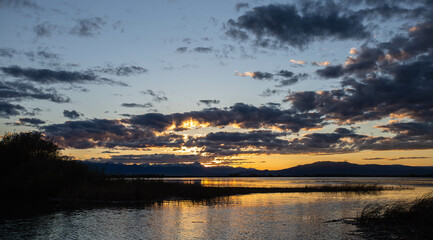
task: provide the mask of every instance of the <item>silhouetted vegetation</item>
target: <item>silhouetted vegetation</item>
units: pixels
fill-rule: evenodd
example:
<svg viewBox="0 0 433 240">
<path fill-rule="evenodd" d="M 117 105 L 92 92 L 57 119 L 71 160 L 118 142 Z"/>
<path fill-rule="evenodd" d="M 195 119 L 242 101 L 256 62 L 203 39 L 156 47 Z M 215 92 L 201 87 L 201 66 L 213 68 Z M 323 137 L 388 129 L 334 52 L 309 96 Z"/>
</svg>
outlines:
<svg viewBox="0 0 433 240">
<path fill-rule="evenodd" d="M 92 170 L 83 163 L 61 155 L 59 147 L 54 143 L 37 132 L 27 132 L 25 133 L 9 134 L 4 136 L 0 142 L 0 150 L 1 206 L 2 210 L 16 211 L 14 206 L 35 205 L 50 203 L 79 202 L 141 202 L 168 199 L 184 199 L 199 200 L 232 195 L 257 193 L 296 192 L 361 192 L 365 193 L 381 191 L 388 188 L 375 185 L 348 185 L 326 186 L 309 186 L 294 188 L 256 188 L 234 187 L 205 187 L 201 185 L 169 182 L 159 180 L 131 179 L 121 178 L 107 178 L 102 174 Z"/>
<path fill-rule="evenodd" d="M 44 138 L 40 133 L 34 132 L 24 132 L 26 133 L 11 134 L 5 135 L 0 142 L 0 154 L 1 158 L 0 165 L 0 175 L 1 182 L 0 188 L 2 192 L 2 200 L 5 202 L 37 201 L 46 199 L 51 197 L 55 197 L 66 189 L 77 189 L 91 182 L 96 182 L 102 178 L 95 172 L 88 169 L 86 165 L 67 157 L 60 155 L 58 146 L 51 141 Z"/>
<path fill-rule="evenodd" d="M 380 204 L 370 204 L 364 207 L 358 220 L 358 222 L 364 231 L 370 233 L 370 238 L 382 238 L 391 234 L 395 235 L 397 239 L 430 239 L 433 235 L 433 192 L 416 199 L 413 201 L 403 201 Z"/>
</svg>

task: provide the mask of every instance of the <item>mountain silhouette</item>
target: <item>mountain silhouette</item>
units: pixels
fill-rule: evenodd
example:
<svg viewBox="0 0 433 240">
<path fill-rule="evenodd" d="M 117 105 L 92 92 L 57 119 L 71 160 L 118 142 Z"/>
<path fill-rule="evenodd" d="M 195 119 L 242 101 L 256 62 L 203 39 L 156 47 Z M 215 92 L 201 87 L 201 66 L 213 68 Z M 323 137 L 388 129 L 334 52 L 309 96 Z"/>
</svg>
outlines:
<svg viewBox="0 0 433 240">
<path fill-rule="evenodd" d="M 101 170 L 108 175 L 142 175 L 187 176 L 422 176 L 433 175 L 433 167 L 419 167 L 400 165 L 385 165 L 371 164 L 363 165 L 346 162 L 340 162 L 322 161 L 309 164 L 302 165 L 280 170 L 260 170 L 248 168 L 222 166 L 216 167 L 205 167 L 199 163 L 189 164 L 176 164 L 154 165 L 145 164 L 135 165 L 128 165 L 112 163 L 103 163 L 87 162 L 91 167 Z"/>
</svg>

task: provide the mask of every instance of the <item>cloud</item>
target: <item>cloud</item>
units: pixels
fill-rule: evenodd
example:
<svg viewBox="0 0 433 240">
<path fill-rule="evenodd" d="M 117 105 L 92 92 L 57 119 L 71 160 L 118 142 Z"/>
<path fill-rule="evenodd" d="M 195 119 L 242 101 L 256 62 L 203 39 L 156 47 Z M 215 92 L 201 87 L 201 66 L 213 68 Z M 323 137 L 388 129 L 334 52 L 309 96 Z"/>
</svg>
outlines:
<svg viewBox="0 0 433 240">
<path fill-rule="evenodd" d="M 110 66 L 108 66 L 104 68 L 97 68 L 97 71 L 100 72 L 107 74 L 119 76 L 129 76 L 134 75 L 143 74 L 148 72 L 148 69 L 146 69 L 140 66 L 136 66 L 132 65 L 131 66 L 123 65 L 115 67 L 108 65 Z"/>
<path fill-rule="evenodd" d="M 360 121 L 377 120 L 387 117 L 391 114 L 400 114 L 417 121 L 428 122 L 433 120 L 433 100 L 431 78 L 433 71 L 433 43 L 427 39 L 433 39 L 433 23 L 425 22 L 417 25 L 409 31 L 406 37 L 400 36 L 394 37 L 389 42 L 378 43 L 376 47 L 363 47 L 358 50 L 355 57 L 349 57 L 344 65 L 328 66 L 315 72 L 325 78 L 342 77 L 341 88 L 329 91 L 313 92 L 300 92 L 291 94 L 287 99 L 297 109 L 303 112 L 310 111 L 318 112 L 333 120 L 352 123 Z"/>
<path fill-rule="evenodd" d="M 4 57 L 11 58 L 18 52 L 15 49 L 9 48 L 0 48 L 0 57 Z"/>
<path fill-rule="evenodd" d="M 139 91 L 144 95 L 148 95 L 152 97 L 153 99 L 153 101 L 158 102 L 167 101 L 168 99 L 165 95 L 165 93 L 161 91 L 157 93 L 156 93 L 152 90 L 148 89 L 144 91 Z"/>
<path fill-rule="evenodd" d="M 27 0 L 3 0 L 1 1 L 0 2 L 0 7 L 5 7 L 20 8 L 24 7 L 33 9 L 38 10 L 42 10 L 42 9 L 38 4 L 33 1 Z"/>
<path fill-rule="evenodd" d="M 270 89 L 268 88 L 265 90 L 260 94 L 258 95 L 264 97 L 269 97 L 274 95 L 278 95 L 286 91 L 275 89 Z"/>
<path fill-rule="evenodd" d="M 405 122 L 403 123 L 393 123 L 391 124 L 378 126 L 378 128 L 384 129 L 387 132 L 396 133 L 395 139 L 410 141 L 433 141 L 433 122 Z"/>
<path fill-rule="evenodd" d="M 361 160 L 385 160 L 389 161 L 404 160 L 409 160 L 426 159 L 430 159 L 433 157 L 405 157 L 389 158 L 383 158 L 377 157 L 375 158 L 364 158 Z"/>
<path fill-rule="evenodd" d="M 66 103 L 70 101 L 68 97 L 61 95 L 53 88 L 48 88 L 46 89 L 37 87 L 31 83 L 18 81 L 4 81 L 0 83 L 0 100 L 9 100 L 20 101 L 23 99 L 31 99 L 48 100 L 57 103 Z"/>
<path fill-rule="evenodd" d="M 36 118 L 19 118 L 19 121 L 12 124 L 10 125 L 19 126 L 26 126 L 39 127 L 39 125 L 43 124 L 47 123 L 46 122 L 40 119 Z"/>
<path fill-rule="evenodd" d="M 111 155 L 110 158 L 100 159 L 97 160 L 102 161 L 118 163 L 123 163 L 146 164 L 173 164 L 186 163 L 201 162 L 208 161 L 210 157 L 206 157 L 199 155 L 190 154 L 186 155 L 164 154 L 142 154 L 140 155 Z"/>
<path fill-rule="evenodd" d="M 235 6 L 236 11 L 238 12 L 243 8 L 249 8 L 249 4 L 247 3 L 236 3 Z"/>
<path fill-rule="evenodd" d="M 270 80 L 272 79 L 274 75 L 270 73 L 266 72 L 263 72 L 258 71 L 254 72 L 250 72 L 240 73 L 236 73 L 236 75 L 245 77 L 247 76 L 251 77 L 255 79 L 262 80 Z"/>
<path fill-rule="evenodd" d="M 317 66 L 326 66 L 331 65 L 331 63 L 327 61 L 324 61 L 320 62 L 313 62 L 310 64 Z"/>
<path fill-rule="evenodd" d="M 278 87 L 282 87 L 292 85 L 298 82 L 303 79 L 307 78 L 308 76 L 309 75 L 305 73 L 301 73 L 296 75 L 295 75 L 291 77 L 284 79 L 279 79 L 279 84 L 275 86 Z"/>
<path fill-rule="evenodd" d="M 343 66 L 341 65 L 338 65 L 334 66 L 327 66 L 326 68 L 317 70 L 316 73 L 320 76 L 326 78 L 337 78 L 343 76 L 344 72 Z"/>
<path fill-rule="evenodd" d="M 178 147 L 183 140 L 183 136 L 170 133 L 160 134 L 156 135 L 155 132 L 151 125 L 147 126 L 142 126 L 136 125 L 131 127 L 123 123 L 127 121 L 103 119 L 89 119 L 91 120 L 69 121 L 62 124 L 55 124 L 44 126 L 43 129 L 46 134 L 51 137 L 62 146 L 81 149 L 100 147 L 112 148 L 116 147 L 135 148 L 164 147 Z"/>
<path fill-rule="evenodd" d="M 94 17 L 90 18 L 76 19 L 76 25 L 71 29 L 70 34 L 75 35 L 82 37 L 91 37 L 99 34 L 101 29 L 105 24 L 106 26 L 106 21 L 99 17 Z"/>
<path fill-rule="evenodd" d="M 212 48 L 208 47 L 197 47 L 193 49 L 195 52 L 204 53 L 209 53 L 213 51 Z"/>
<path fill-rule="evenodd" d="M 205 126 L 224 127 L 230 125 L 235 125 L 240 128 L 250 129 L 267 128 L 276 128 L 287 131 L 297 132 L 304 128 L 307 129 L 320 127 L 322 119 L 318 115 L 313 113 L 305 114 L 300 114 L 287 110 L 281 110 L 274 106 L 271 107 L 267 106 L 256 107 L 249 105 L 238 103 L 227 109 L 208 108 L 200 111 L 196 111 L 181 113 L 166 114 L 154 113 L 148 113 L 140 115 L 134 115 L 129 118 L 113 120 L 105 119 L 96 119 L 77 121 L 68 121 L 62 124 L 57 124 L 47 125 L 43 127 L 46 134 L 53 137 L 64 146 L 75 148 L 108 147 L 127 147 L 136 148 L 159 147 L 180 147 L 185 140 L 183 135 L 174 134 L 170 131 L 180 131 L 196 127 Z"/>
<path fill-rule="evenodd" d="M 241 154 L 290 154 L 311 153 L 318 154 L 357 152 L 365 141 L 368 141 L 369 137 L 364 135 L 359 135 L 348 129 L 344 128 L 337 128 L 331 133 L 318 133 L 306 134 L 301 137 L 290 139 L 285 138 L 287 132 L 276 132 L 265 130 L 256 130 L 248 132 L 222 132 L 210 133 L 204 136 L 195 137 L 191 137 L 185 142 L 184 146 L 189 147 L 197 147 L 202 149 L 201 152 L 206 152 L 208 156 L 233 156 Z"/>
<path fill-rule="evenodd" d="M 208 99 L 204 100 L 199 100 L 198 105 L 203 104 L 204 104 L 209 107 L 213 104 L 219 104 L 220 102 L 220 100 L 214 100 L 216 99 L 210 100 L 212 99 Z"/>
<path fill-rule="evenodd" d="M 53 53 L 47 50 L 48 49 L 39 48 L 35 51 L 20 51 L 15 49 L 9 48 L 0 48 L 0 57 L 9 58 L 14 58 L 14 57 L 23 55 L 29 59 L 30 61 L 41 60 L 41 61 L 48 60 L 53 60 L 58 61 L 62 58 L 58 55 L 60 54 Z"/>
<path fill-rule="evenodd" d="M 23 106 L 16 104 L 16 105 L 6 102 L 0 102 L 0 118 L 9 118 L 10 116 L 14 116 L 19 115 L 25 112 L 26 112 L 25 106 L 24 108 Z"/>
<path fill-rule="evenodd" d="M 92 71 L 88 71 L 80 72 L 76 71 L 54 70 L 46 69 L 24 68 L 15 65 L 15 66 L 4 67 L 0 67 L 0 70 L 5 74 L 12 77 L 21 78 L 38 83 L 46 84 L 63 83 L 93 83 L 114 85 L 125 86 L 129 86 L 122 82 L 109 79 L 105 78 L 101 78 Z"/>
<path fill-rule="evenodd" d="M 295 75 L 293 72 L 285 70 L 281 70 L 273 74 L 273 73 L 257 71 L 254 72 L 236 73 L 236 75 L 244 77 L 252 77 L 253 79 L 262 80 L 273 80 L 279 82 L 279 84 L 275 86 L 277 87 L 282 87 L 294 84 L 298 82 L 300 80 L 307 77 L 308 75 L 304 73 L 305 74 L 299 74 Z"/>
<path fill-rule="evenodd" d="M 189 49 L 187 47 L 180 47 L 176 49 L 176 52 L 180 53 L 184 53 Z"/>
<path fill-rule="evenodd" d="M 80 115 L 77 111 L 73 110 L 72 111 L 64 110 L 63 112 L 63 116 L 70 119 L 76 119 L 80 118 L 81 114 Z"/>
<path fill-rule="evenodd" d="M 358 16 L 338 12 L 339 8 L 332 2 L 327 2 L 323 5 L 318 3 L 309 7 L 309 11 L 305 11 L 301 14 L 299 10 L 294 6 L 290 5 L 277 5 L 271 4 L 266 6 L 256 7 L 234 20 L 230 19 L 227 23 L 228 28 L 225 35 L 240 40 L 245 40 L 252 37 L 255 44 L 264 47 L 269 47 L 292 46 L 302 49 L 312 42 L 326 38 L 343 40 L 350 39 L 365 39 L 371 36 L 362 22 L 362 18 Z"/>
<path fill-rule="evenodd" d="M 291 59 L 290 62 L 291 62 L 298 65 L 302 65 L 306 64 L 306 62 L 301 60 L 297 60 Z"/>
<path fill-rule="evenodd" d="M 121 106 L 129 108 L 150 108 L 154 106 L 150 103 L 143 104 L 131 103 L 122 103 Z"/>
<path fill-rule="evenodd" d="M 43 22 L 45 23 L 37 24 L 33 29 L 34 31 L 38 37 L 51 37 L 53 33 L 57 30 L 58 30 L 58 26 L 50 23 L 48 22 Z"/>
<path fill-rule="evenodd" d="M 51 60 L 56 60 L 56 61 L 60 60 L 60 56 L 58 54 L 52 53 L 46 50 L 40 50 L 36 51 L 33 51 L 25 52 L 25 55 L 30 59 L 28 60 L 35 61 L 36 59 Z"/>
</svg>

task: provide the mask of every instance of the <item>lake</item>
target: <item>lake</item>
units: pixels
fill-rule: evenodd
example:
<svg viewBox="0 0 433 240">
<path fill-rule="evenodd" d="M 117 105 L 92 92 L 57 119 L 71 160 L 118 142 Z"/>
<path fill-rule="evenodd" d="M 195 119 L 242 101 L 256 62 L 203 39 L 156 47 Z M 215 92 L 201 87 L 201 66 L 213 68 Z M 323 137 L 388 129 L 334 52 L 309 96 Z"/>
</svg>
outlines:
<svg viewBox="0 0 433 240">
<path fill-rule="evenodd" d="M 361 183 L 408 187 L 412 189 L 384 191 L 376 194 L 334 193 L 283 193 L 255 194 L 225 197 L 204 202 L 178 201 L 165 201 L 138 207 L 115 207 L 62 211 L 29 218 L 0 220 L 0 239 L 363 239 L 354 225 L 332 220 L 356 218 L 366 204 L 403 200 L 411 200 L 426 193 L 433 191 L 433 178 L 359 178 L 349 177 L 309 178 L 169 178 L 164 181 L 179 181 L 207 186 L 277 187 L 288 187 L 310 185 L 356 184 Z"/>
</svg>

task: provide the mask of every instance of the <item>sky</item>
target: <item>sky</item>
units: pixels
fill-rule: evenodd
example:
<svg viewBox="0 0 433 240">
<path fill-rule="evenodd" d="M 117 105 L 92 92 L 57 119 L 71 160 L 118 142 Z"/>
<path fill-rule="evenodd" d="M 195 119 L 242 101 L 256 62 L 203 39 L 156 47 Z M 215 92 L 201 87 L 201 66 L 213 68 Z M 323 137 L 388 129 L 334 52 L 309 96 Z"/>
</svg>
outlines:
<svg viewBox="0 0 433 240">
<path fill-rule="evenodd" d="M 97 1 L 64 1 L 0 0 L 0 129 L 3 134 L 31 131 L 39 131 L 60 145 L 64 154 L 80 160 L 129 164 L 186 164 L 199 163 L 205 166 L 228 166 L 275 170 L 318 161 L 346 161 L 359 164 L 401 164 L 415 166 L 433 166 L 433 2 L 429 0 L 374 1 L 370 0 L 290 1 L 205 1 L 201 0 Z"/>
</svg>

